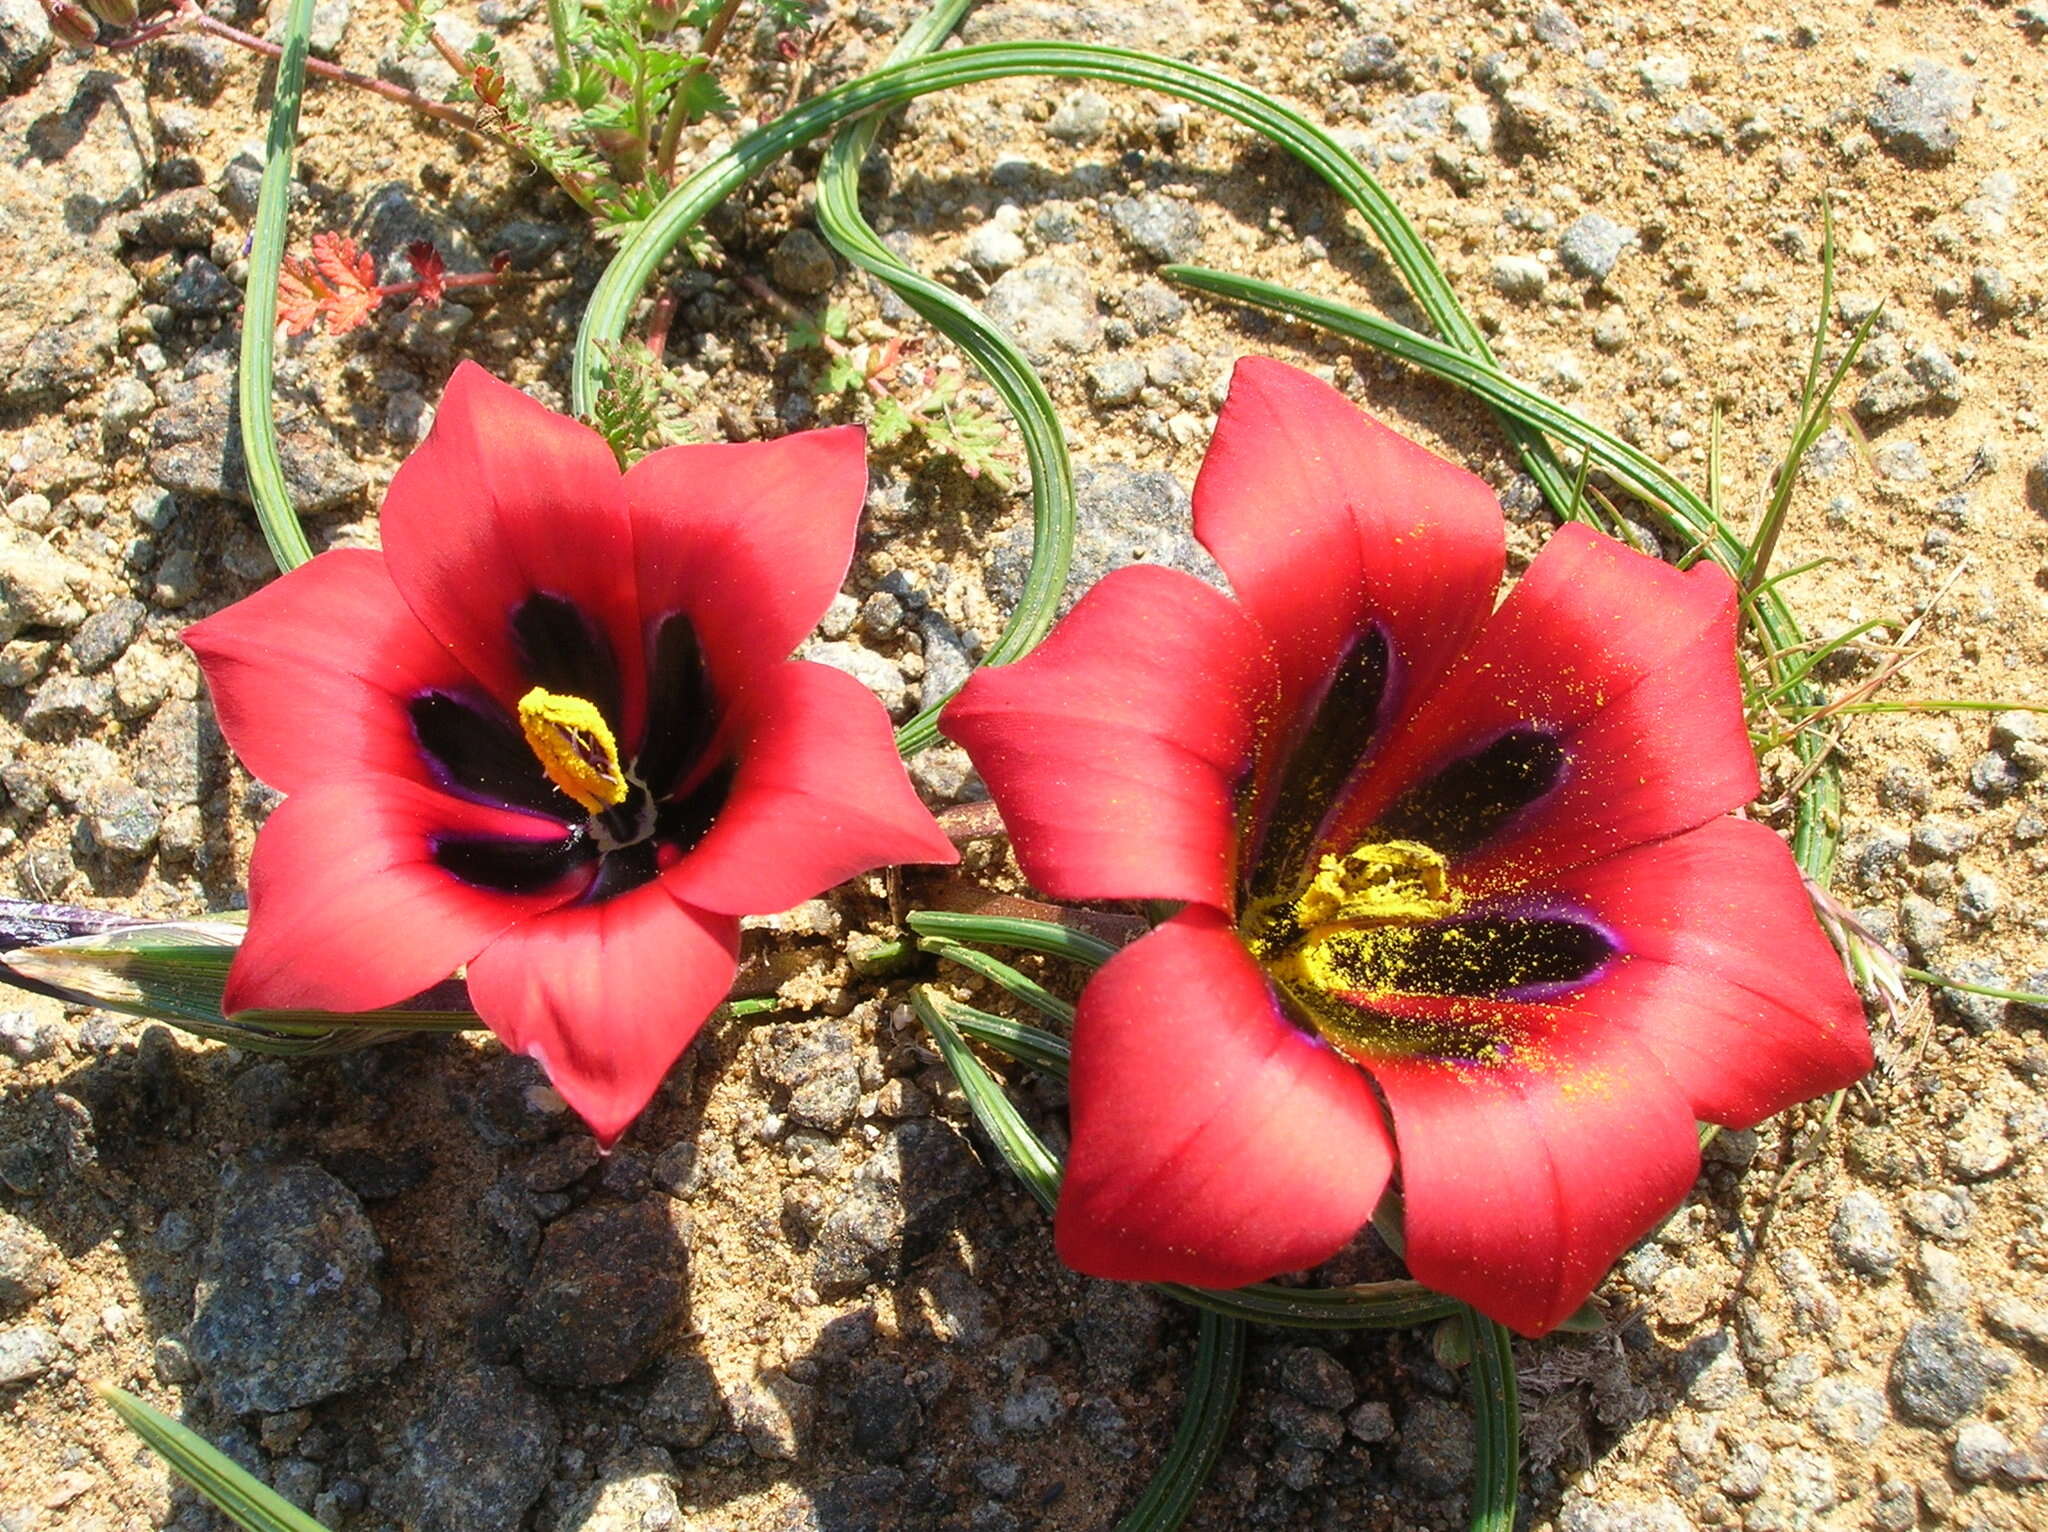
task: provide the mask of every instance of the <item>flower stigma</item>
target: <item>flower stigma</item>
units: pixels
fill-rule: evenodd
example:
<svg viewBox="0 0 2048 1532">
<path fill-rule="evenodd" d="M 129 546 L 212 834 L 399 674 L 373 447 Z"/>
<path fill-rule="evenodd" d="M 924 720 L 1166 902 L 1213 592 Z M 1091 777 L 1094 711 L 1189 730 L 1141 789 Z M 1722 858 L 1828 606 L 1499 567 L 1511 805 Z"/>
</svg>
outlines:
<svg viewBox="0 0 2048 1532">
<path fill-rule="evenodd" d="M 551 782 L 594 816 L 625 802 L 631 786 L 621 765 L 614 736 L 598 707 L 576 695 L 554 693 L 536 685 L 519 700 L 518 713 L 524 736 Z"/>
</svg>

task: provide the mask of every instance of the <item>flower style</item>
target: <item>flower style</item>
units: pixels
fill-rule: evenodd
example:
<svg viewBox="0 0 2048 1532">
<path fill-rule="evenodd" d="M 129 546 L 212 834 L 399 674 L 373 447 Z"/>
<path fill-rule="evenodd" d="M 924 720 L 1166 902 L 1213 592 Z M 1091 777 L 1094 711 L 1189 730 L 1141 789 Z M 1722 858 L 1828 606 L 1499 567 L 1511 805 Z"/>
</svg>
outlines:
<svg viewBox="0 0 2048 1532">
<path fill-rule="evenodd" d="M 429 437 L 397 472 L 381 512 L 382 551 L 332 550 L 188 630 L 227 740 L 254 775 L 288 795 L 260 832 L 250 874 L 250 927 L 230 973 L 225 1009 L 363 1011 L 398 1003 L 463 967 L 475 1010 L 509 1048 L 532 1055 L 604 1144 L 616 1140 L 732 985 L 740 915 L 780 911 L 867 869 L 903 861 L 952 862 L 957 854 L 910 788 L 879 701 L 845 673 L 786 658 L 841 587 L 867 485 L 862 433 L 849 427 L 759 443 L 682 446 L 649 454 L 623 475 L 601 436 L 465 363 L 450 381 Z"/>
<path fill-rule="evenodd" d="M 1618 1255 L 1680 1201 L 1698 1173 L 1697 1119 L 1740 1128 L 1861 1075 L 1872 1059 L 1860 1005 L 1814 918 L 1789 851 L 1767 827 L 1726 816 L 1759 791 L 1735 666 L 1736 588 L 1709 563 L 1683 573 L 1579 526 L 1560 529 L 1496 611 L 1505 555 L 1503 518 L 1484 483 L 1362 415 L 1331 387 L 1280 363 L 1240 362 L 1194 493 L 1195 532 L 1231 580 L 1235 600 L 1183 573 L 1142 565 L 1109 575 L 1019 664 L 978 674 L 941 720 L 989 782 L 1027 876 L 1053 898 L 1176 900 L 1183 908 L 1107 964 L 1083 990 L 1072 1043 L 1072 1147 L 1054 1232 L 1066 1263 L 1094 1276 L 1230 1287 L 1322 1262 L 1354 1236 L 1398 1175 L 1409 1266 L 1417 1278 L 1530 1335 L 1550 1330 L 1577 1309 Z"/>
</svg>

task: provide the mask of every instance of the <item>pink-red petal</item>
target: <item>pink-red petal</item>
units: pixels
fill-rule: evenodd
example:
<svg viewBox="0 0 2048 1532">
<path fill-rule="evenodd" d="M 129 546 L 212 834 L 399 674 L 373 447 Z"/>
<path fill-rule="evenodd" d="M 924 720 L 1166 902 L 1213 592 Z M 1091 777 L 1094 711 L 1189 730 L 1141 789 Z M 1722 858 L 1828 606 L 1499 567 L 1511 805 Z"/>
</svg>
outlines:
<svg viewBox="0 0 2048 1532">
<path fill-rule="evenodd" d="M 1759 782 L 1745 723 L 1735 656 L 1737 593 L 1725 571 L 1705 562 L 1684 573 L 1576 524 L 1559 529 L 1438 691 L 1374 760 L 1333 823 L 1330 844 L 1353 845 L 1390 804 L 1447 765 L 1518 726 L 1540 728 L 1564 749 L 1560 783 L 1475 852 L 1459 874 L 1471 887 L 1489 890 L 1540 882 L 1548 872 L 1696 827 L 1753 798 Z"/>
<path fill-rule="evenodd" d="M 754 669 L 782 661 L 813 628 L 846 578 L 867 487 L 864 432 L 856 426 L 803 432 L 766 442 L 683 445 L 647 454 L 628 471 L 624 486 L 634 522 L 636 575 L 643 617 L 651 625 L 680 610 L 690 617 L 721 688 L 732 688 Z"/>
<path fill-rule="evenodd" d="M 1303 371 L 1269 359 L 1248 356 L 1239 362 L 1192 495 L 1196 535 L 1222 566 L 1243 606 L 1271 638 L 1289 719 L 1316 689 L 1341 653 L 1369 623 L 1383 624 L 1395 655 L 1393 717 L 1424 695 L 1491 611 L 1504 569 L 1505 526 L 1497 500 L 1483 481 L 1368 417 L 1333 387 Z"/>
<path fill-rule="evenodd" d="M 590 876 L 585 868 L 544 891 L 517 894 L 471 887 L 438 865 L 433 855 L 437 835 L 478 836 L 544 843 L 561 839 L 563 826 L 531 815 L 471 804 L 396 776 L 366 775 L 345 781 L 325 782 L 289 795 L 259 832 L 249 876 L 249 929 L 232 965 L 223 1005 L 228 1014 L 249 1010 L 364 1011 L 397 1003 L 446 978 L 512 924 L 574 896 Z"/>
<path fill-rule="evenodd" d="M 546 596 L 570 603 L 608 646 L 618 677 L 623 717 L 613 720 L 624 740 L 638 739 L 644 702 L 642 638 L 634 579 L 634 537 L 620 470 L 601 435 L 464 362 L 450 379 L 426 441 L 400 466 L 384 502 L 379 531 L 392 578 L 418 619 L 509 711 L 535 682 L 514 635 L 513 618 L 533 596 Z"/>
<path fill-rule="evenodd" d="M 1236 791 L 1252 764 L 1259 727 L 1274 700 L 1273 668 L 1260 632 L 1230 600 L 1191 576 L 1151 565 L 1114 571 L 1090 590 L 1040 647 L 1017 664 L 979 671 L 942 715 L 941 728 L 968 751 L 999 805 L 1019 860 L 1034 884 L 1057 899 L 1160 898 L 1230 909 L 1236 833 Z"/>
<path fill-rule="evenodd" d="M 1055 1220 L 1055 1243 L 1064 1262 L 1089 1276 L 1232 1287 L 1317 1263 L 1337 1252 L 1367 1220 L 1386 1186 L 1392 1159 L 1386 1124 L 1364 1074 L 1288 1021 L 1222 914 L 1192 905 L 1104 965 L 1084 990 L 1075 1027 L 1071 1082 L 1072 1144 Z"/>
<path fill-rule="evenodd" d="M 322 554 L 233 605 L 187 628 L 182 636 L 200 663 L 223 735 L 247 768 L 263 782 L 290 794 L 320 783 L 379 773 L 428 780 L 407 708 L 413 698 L 428 691 L 474 683 L 416 618 L 391 581 L 382 554 L 367 550 L 334 550 Z"/>
<path fill-rule="evenodd" d="M 470 964 L 466 978 L 475 1009 L 509 1049 L 534 1057 L 603 1146 L 612 1145 L 637 1116 L 730 987 L 737 967 L 738 921 L 684 907 L 657 880 L 607 900 L 563 906 L 518 924 L 489 944 Z"/>
<path fill-rule="evenodd" d="M 846 673 L 808 662 L 781 662 L 756 675 L 738 698 L 724 740 L 737 762 L 728 798 L 702 840 L 662 877 L 678 899 L 702 909 L 731 915 L 776 913 L 873 868 L 906 862 L 953 863 L 959 854 L 917 797 L 897 753 L 885 710 L 874 695 Z"/>
<path fill-rule="evenodd" d="M 1688 833 L 1563 874 L 1553 883 L 1556 895 L 1600 920 L 1617 935 L 1624 957 L 1580 1002 L 1652 1052 L 1687 1095 L 1693 1116 L 1730 1127 L 1749 1128 L 1789 1106 L 1849 1085 L 1868 1071 L 1874 1058 L 1864 1012 L 1834 949 L 1820 929 L 1796 866 L 1783 842 L 1764 825 L 1723 818 Z"/>
<path fill-rule="evenodd" d="M 1417 1279 L 1530 1336 L 1554 1329 L 1586 1300 L 1617 1258 L 1679 1203 L 1697 1175 L 1699 1142 L 1683 1096 L 1653 1057 L 1592 1008 L 1577 1010 L 1506 1002 L 1439 1000 L 1402 1002 L 1403 1012 L 1457 1026 L 1495 1028 L 1504 1038 L 1502 1055 L 1481 1064 L 1422 1057 L 1376 1059 L 1369 1067 L 1390 1105 L 1400 1160 L 1408 1266 Z"/>
</svg>

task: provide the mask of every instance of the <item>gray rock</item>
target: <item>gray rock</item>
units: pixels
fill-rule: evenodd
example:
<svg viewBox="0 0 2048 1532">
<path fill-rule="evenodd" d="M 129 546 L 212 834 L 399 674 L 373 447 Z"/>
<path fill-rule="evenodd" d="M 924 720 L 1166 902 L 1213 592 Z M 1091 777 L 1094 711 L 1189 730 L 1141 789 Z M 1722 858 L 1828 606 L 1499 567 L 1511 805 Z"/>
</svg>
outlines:
<svg viewBox="0 0 2048 1532">
<path fill-rule="evenodd" d="M 1390 1407 L 1385 1402 L 1373 1400 L 1360 1403 L 1346 1418 L 1347 1431 L 1358 1440 L 1371 1444 L 1383 1443 L 1394 1439 L 1395 1428 Z"/>
<path fill-rule="evenodd" d="M 1110 104 L 1106 98 L 1092 88 L 1082 87 L 1071 92 L 1065 97 L 1046 124 L 1046 132 L 1055 139 L 1077 146 L 1091 143 L 1101 136 L 1109 122 Z"/>
<path fill-rule="evenodd" d="M 1972 76 L 1954 67 L 1924 58 L 1915 58 L 1896 70 L 1878 90 L 1876 101 L 1865 118 L 1869 130 L 1884 149 L 1905 164 L 1928 168 L 1949 162 L 1960 143 L 1962 127 L 1974 113 L 1977 83 Z"/>
<path fill-rule="evenodd" d="M 2036 511 L 2048 516 L 2048 452 L 2044 452 L 2029 465 L 2026 476 L 2026 489 L 2028 501 Z"/>
<path fill-rule="evenodd" d="M 92 577 L 85 567 L 51 547 L 40 535 L 9 523 L 0 523 L 0 643 L 12 639 L 24 629 L 72 630 L 85 620 L 87 612 L 73 591 L 87 588 Z"/>
<path fill-rule="evenodd" d="M 186 315 L 224 314 L 238 306 L 242 296 L 241 292 L 212 261 L 201 255 L 193 254 L 188 256 L 178 276 L 165 294 L 164 303 L 175 312 Z"/>
<path fill-rule="evenodd" d="M 1575 54 L 1583 51 L 1583 33 L 1571 15 L 1556 3 L 1544 3 L 1537 11 L 1531 21 L 1531 31 L 1539 42 L 1556 51 Z"/>
<path fill-rule="evenodd" d="M 1426 1397 L 1415 1400 L 1402 1420 L 1394 1467 L 1397 1477 L 1427 1496 L 1448 1496 L 1461 1490 L 1471 1477 L 1475 1458 L 1475 1436 L 1471 1418 L 1464 1410 L 1441 1400 Z"/>
<path fill-rule="evenodd" d="M 994 277 L 1022 263 L 1027 258 L 1027 248 L 1017 229 L 1022 217 L 1014 215 L 1014 210 L 1006 208 L 1013 216 L 1006 218 L 1000 215 L 975 229 L 967 238 L 964 249 L 967 260 L 985 276 Z"/>
<path fill-rule="evenodd" d="M 1129 1386 L 1139 1372 L 1157 1363 L 1165 1313 L 1157 1297 L 1149 1289 L 1126 1283 L 1091 1282 L 1086 1285 L 1075 1321 L 1075 1333 L 1089 1377 L 1102 1385 Z"/>
<path fill-rule="evenodd" d="M 1967 1191 L 1957 1188 L 1919 1188 L 1908 1193 L 1902 1202 L 1907 1220 L 1919 1233 L 1944 1242 L 1956 1242 L 1968 1237 L 1974 1226 L 1974 1207 Z"/>
<path fill-rule="evenodd" d="M 175 492 L 251 503 L 231 375 L 222 372 L 162 387 L 163 406 L 152 419 L 148 470 L 158 486 Z M 337 509 L 354 499 L 368 481 L 364 470 L 341 446 L 319 410 L 279 394 L 278 441 L 285 479 L 295 506 L 309 515 Z"/>
<path fill-rule="evenodd" d="M 1817 1429 L 1830 1440 L 1846 1445 L 1866 1447 L 1874 1443 L 1886 1423 L 1888 1414 L 1883 1393 L 1870 1385 L 1843 1378 L 1830 1378 L 1821 1381 L 1815 1391 L 1810 1417 Z"/>
<path fill-rule="evenodd" d="M 205 105 L 216 100 L 227 83 L 231 64 L 226 44 L 206 35 L 174 33 L 153 43 L 147 53 L 147 82 L 152 93 L 168 98 L 180 98 Z"/>
<path fill-rule="evenodd" d="M 1323 1454 L 1335 1450 L 1342 1442 L 1345 1428 L 1342 1418 L 1333 1410 L 1312 1405 L 1290 1394 L 1272 1396 L 1267 1405 L 1266 1416 L 1282 1440 Z"/>
<path fill-rule="evenodd" d="M 777 1100 L 795 1121 L 828 1133 L 843 1133 L 856 1119 L 861 1094 L 856 1033 L 843 1021 L 833 1020 L 811 1023 L 780 1023 L 754 1033 L 753 1059 L 756 1076 L 778 1092 Z"/>
<path fill-rule="evenodd" d="M 659 1448 L 640 1448 L 605 1463 L 598 1480 L 566 1513 L 559 1524 L 559 1532 L 675 1532 L 685 1526 L 674 1483 L 675 1463 Z"/>
<path fill-rule="evenodd" d="M 48 1372 L 62 1356 L 62 1347 L 56 1335 L 39 1324 L 23 1324 L 0 1332 L 0 1388 L 10 1388 L 30 1382 Z"/>
<path fill-rule="evenodd" d="M 940 804 L 981 800 L 987 797 L 986 790 L 966 753 L 957 747 L 943 744 L 920 752 L 909 761 L 908 768 L 912 781 L 926 802 Z M 892 1082 L 884 1087 L 885 1096 L 894 1085 L 910 1092 L 902 1099 L 913 1102 L 922 1099 L 921 1094 L 901 1082 Z M 922 1111 L 903 1111 L 893 1115 L 906 1116 L 923 1115 Z"/>
<path fill-rule="evenodd" d="M 1694 1524 L 1677 1503 L 1667 1498 L 1643 1501 L 1604 1498 L 1597 1502 L 1589 1498 L 1575 1497 L 1563 1507 L 1557 1519 L 1558 1532 L 1694 1532 Z"/>
<path fill-rule="evenodd" d="M 57 1248 L 34 1226 L 8 1212 L 0 1211 L 0 1317 L 11 1317 L 57 1288 L 63 1269 Z"/>
<path fill-rule="evenodd" d="M 1880 1198 L 1861 1189 L 1848 1194 L 1839 1205 L 1829 1233 L 1837 1258 L 1851 1269 L 1873 1277 L 1889 1276 L 1903 1255 L 1898 1230 L 1890 1210 Z"/>
<path fill-rule="evenodd" d="M 770 253 L 770 271 L 777 284 L 799 294 L 816 295 L 828 291 L 837 279 L 838 269 L 830 249 L 818 235 L 806 228 L 797 228 L 783 237 Z"/>
<path fill-rule="evenodd" d="M 37 0 L 0 0 L 0 93 L 11 93 L 23 85 L 56 51 L 57 43 L 51 31 L 46 14 Z"/>
<path fill-rule="evenodd" d="M 622 1204 L 594 1202 L 549 1224 L 510 1328 L 527 1375 L 551 1386 L 584 1387 L 623 1382 L 648 1364 L 684 1307 L 687 1249 L 664 1197 Z"/>
<path fill-rule="evenodd" d="M 1729 1465 L 1718 1482 L 1722 1491 L 1733 1499 L 1744 1500 L 1755 1499 L 1765 1488 L 1772 1455 L 1760 1442 L 1746 1441 L 1740 1443 L 1729 1454 Z"/>
<path fill-rule="evenodd" d="M 226 221 L 227 213 L 216 193 L 208 187 L 183 187 L 154 198 L 121 217 L 117 226 L 121 239 L 146 246 L 163 249 L 208 250 L 215 233 Z"/>
<path fill-rule="evenodd" d="M 1102 328 L 1094 292 L 1085 271 L 1060 262 L 1034 261 L 1009 270 L 992 285 L 985 304 L 986 314 L 1039 366 L 1047 365 L 1062 353 L 1086 353 L 1101 344 Z"/>
<path fill-rule="evenodd" d="M 1901 1416 L 1914 1423 L 1939 1428 L 1951 1427 L 1981 1408 L 1994 1376 L 1991 1356 L 1960 1315 L 1946 1313 L 1910 1326 L 1893 1357 L 1889 1377 L 1890 1391 Z"/>
<path fill-rule="evenodd" d="M 547 1486 L 561 1442 L 561 1429 L 551 1408 L 514 1368 L 485 1366 L 448 1384 L 404 1431 L 400 1459 L 389 1488 L 387 1508 L 413 1532 L 502 1532 L 522 1525 L 525 1514 Z"/>
<path fill-rule="evenodd" d="M 691 1449 L 703 1445 L 727 1419 L 727 1409 L 714 1372 L 701 1357 L 684 1354 L 669 1360 L 636 1418 L 644 1434 L 666 1446 Z"/>
<path fill-rule="evenodd" d="M 1186 304 L 1174 290 L 1156 279 L 1148 278 L 1125 291 L 1120 298 L 1121 311 L 1139 335 L 1144 336 L 1173 331 L 1180 326 L 1186 315 Z"/>
<path fill-rule="evenodd" d="M 117 779 L 96 784 L 84 802 L 83 828 L 95 848 L 119 860 L 132 861 L 147 856 L 156 844 L 163 820 L 160 811 L 149 795 L 131 783 Z"/>
<path fill-rule="evenodd" d="M 146 615 L 146 609 L 140 602 L 124 597 L 116 600 L 87 619 L 72 636 L 67 646 L 75 666 L 84 674 L 99 671 L 121 656 L 139 633 Z"/>
<path fill-rule="evenodd" d="M 230 1169 L 216 1211 L 216 1225 L 202 1262 L 187 1346 L 220 1407 L 229 1414 L 290 1410 L 346 1392 L 388 1372 L 404 1357 L 404 1324 L 386 1305 L 375 1278 L 383 1253 L 356 1197 L 328 1172 L 307 1164 L 268 1165 L 246 1160 Z"/>
<path fill-rule="evenodd" d="M 919 707 L 927 709 L 940 705 L 965 684 L 974 668 L 967 640 L 951 622 L 937 611 L 927 610 L 920 618 L 919 627 L 925 670 L 921 685 Z"/>
<path fill-rule="evenodd" d="M 896 664 L 881 654 L 848 642 L 825 642 L 811 645 L 803 651 L 803 658 L 847 673 L 875 693 L 892 716 L 900 720 L 909 713 L 911 701 L 910 685 Z"/>
<path fill-rule="evenodd" d="M 1326 1410 L 1341 1411 L 1350 1406 L 1357 1394 L 1356 1384 L 1351 1374 L 1337 1358 L 1318 1347 L 1299 1346 L 1290 1349 L 1282 1358 L 1279 1373 L 1282 1386 L 1304 1403 Z"/>
<path fill-rule="evenodd" d="M 1373 33 L 1347 43 L 1339 57 L 1339 72 L 1344 80 L 1354 83 L 1387 81 L 1401 78 L 1405 71 L 1398 42 L 1384 33 Z"/>
<path fill-rule="evenodd" d="M 1489 269 L 1489 278 L 1494 288 L 1505 296 L 1520 299 L 1540 297 L 1547 285 L 1549 273 L 1542 261 L 1530 256 L 1505 255 L 1494 258 Z"/>
<path fill-rule="evenodd" d="M 892 1280 L 937 1247 L 957 1209 L 986 1184 L 986 1173 L 956 1130 L 936 1119 L 911 1119 L 890 1128 L 876 1154 L 861 1167 L 850 1190 L 822 1225 L 814 1249 L 814 1277 L 821 1293 L 836 1297 L 858 1290 L 874 1279 Z"/>
<path fill-rule="evenodd" d="M 755 1456 L 764 1460 L 790 1462 L 800 1458 L 808 1442 L 817 1412 L 817 1397 L 814 1389 L 779 1371 L 769 1370 L 738 1386 L 729 1400 L 733 1422 Z"/>
<path fill-rule="evenodd" d="M 1969 1421 L 1957 1430 L 1952 1453 L 1952 1463 L 1958 1477 L 1967 1483 L 1982 1484 L 1994 1478 L 2014 1454 L 2014 1444 L 2001 1430 L 1985 1421 Z"/>
<path fill-rule="evenodd" d="M 862 1368 L 854 1377 L 846 1393 L 850 1444 L 855 1452 L 869 1462 L 897 1462 L 917 1445 L 925 1423 L 922 1405 L 906 1381 L 902 1365 L 892 1361 L 880 1361 Z"/>
<path fill-rule="evenodd" d="M 308 44 L 311 52 L 322 57 L 332 58 L 339 48 L 351 19 L 351 6 L 348 0 L 316 0 L 311 20 Z M 281 41 L 288 0 L 269 0 L 266 36 L 272 41 Z"/>
<path fill-rule="evenodd" d="M 1090 368 L 1087 374 L 1086 383 L 1090 399 L 1099 406 L 1113 407 L 1129 404 L 1136 400 L 1146 384 L 1146 368 L 1134 357 L 1122 355 L 1112 357 Z"/>
<path fill-rule="evenodd" d="M 1635 242 L 1636 232 L 1596 213 L 1587 213 L 1565 228 L 1557 247 L 1560 260 L 1566 270 L 1579 277 L 1603 282 L 1611 275 L 1623 253 Z"/>
<path fill-rule="evenodd" d="M 1000 1406 L 999 1421 L 1004 1432 L 1016 1435 L 1040 1435 L 1053 1429 L 1066 1414 L 1066 1405 L 1058 1385 L 1051 1379 L 1042 1375 L 1024 1374 L 1016 1379 Z"/>
<path fill-rule="evenodd" d="M 1129 244 L 1160 262 L 1187 262 L 1199 252 L 1203 223 L 1201 215 L 1193 203 L 1154 192 L 1138 198 L 1119 198 L 1106 206 L 1110 221 Z"/>
<path fill-rule="evenodd" d="M 1189 496 L 1178 480 L 1166 472 L 1112 464 L 1076 470 L 1077 530 L 1067 587 L 1060 602 L 1062 614 L 1106 573 L 1131 562 L 1157 563 L 1186 571 L 1221 587 L 1223 579 L 1212 559 L 1193 538 Z M 1012 607 L 1021 596 L 1029 561 L 1030 529 L 1020 525 L 993 538 L 986 578 L 990 594 Z"/>
</svg>

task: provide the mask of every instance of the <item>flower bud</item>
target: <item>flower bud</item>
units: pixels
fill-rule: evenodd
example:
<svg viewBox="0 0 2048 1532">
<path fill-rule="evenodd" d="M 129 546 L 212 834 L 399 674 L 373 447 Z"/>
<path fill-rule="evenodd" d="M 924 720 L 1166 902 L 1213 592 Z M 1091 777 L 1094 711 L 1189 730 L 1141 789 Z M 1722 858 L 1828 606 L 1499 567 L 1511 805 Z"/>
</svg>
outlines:
<svg viewBox="0 0 2048 1532">
<path fill-rule="evenodd" d="M 98 40 L 98 27 L 93 17 L 67 0 L 44 0 L 44 8 L 52 29 L 56 36 L 75 50 L 84 51 L 94 48 Z"/>
<path fill-rule="evenodd" d="M 99 20 L 108 26 L 123 30 L 133 27 L 138 15 L 136 0 L 85 0 L 86 5 Z"/>
</svg>

